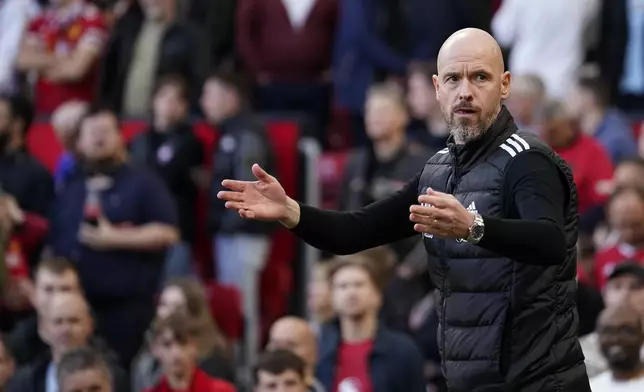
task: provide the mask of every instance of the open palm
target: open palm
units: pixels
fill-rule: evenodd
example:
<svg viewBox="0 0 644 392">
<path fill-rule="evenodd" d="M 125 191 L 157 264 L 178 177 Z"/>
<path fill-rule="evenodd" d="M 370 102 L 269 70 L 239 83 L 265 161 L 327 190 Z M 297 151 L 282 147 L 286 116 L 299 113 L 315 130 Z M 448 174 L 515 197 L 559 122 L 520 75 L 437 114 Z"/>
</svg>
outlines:
<svg viewBox="0 0 644 392">
<path fill-rule="evenodd" d="M 255 164 L 251 169 L 258 181 L 249 181 L 223 180 L 222 185 L 231 191 L 222 191 L 218 193 L 217 197 L 226 201 L 226 208 L 237 210 L 242 218 L 272 221 L 278 221 L 286 218 L 288 198 L 282 186 L 277 179 L 266 172 L 259 165 Z"/>
</svg>

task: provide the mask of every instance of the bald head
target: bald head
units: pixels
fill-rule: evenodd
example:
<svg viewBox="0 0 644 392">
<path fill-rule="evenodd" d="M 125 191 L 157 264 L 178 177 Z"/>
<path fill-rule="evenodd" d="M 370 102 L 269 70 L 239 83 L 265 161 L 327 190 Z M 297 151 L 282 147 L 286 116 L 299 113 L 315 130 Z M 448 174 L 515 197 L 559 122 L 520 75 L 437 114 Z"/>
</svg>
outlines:
<svg viewBox="0 0 644 392">
<path fill-rule="evenodd" d="M 501 49 L 494 37 L 485 31 L 480 29 L 472 28 L 467 28 L 458 31 L 451 35 L 444 43 L 439 51 L 437 63 L 439 75 L 443 66 L 450 64 L 456 59 L 468 58 L 474 56 L 484 58 L 492 66 L 494 70 L 500 74 L 504 73 L 504 63 Z"/>
<path fill-rule="evenodd" d="M 312 329 L 306 320 L 300 318 L 288 316 L 277 320 L 272 326 L 270 331 L 269 344 L 269 349 L 285 349 L 293 352 L 302 358 L 307 363 L 307 368 L 311 373 L 317 360 L 316 343 L 316 336 Z"/>
</svg>

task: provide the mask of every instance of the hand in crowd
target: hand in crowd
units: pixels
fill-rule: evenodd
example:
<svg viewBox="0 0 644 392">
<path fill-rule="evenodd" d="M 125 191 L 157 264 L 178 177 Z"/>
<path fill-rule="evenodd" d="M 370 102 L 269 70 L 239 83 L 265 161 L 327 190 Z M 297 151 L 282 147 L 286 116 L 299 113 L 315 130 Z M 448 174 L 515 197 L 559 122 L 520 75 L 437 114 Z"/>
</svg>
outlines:
<svg viewBox="0 0 644 392">
<path fill-rule="evenodd" d="M 410 208 L 410 220 L 415 223 L 414 228 L 417 232 L 431 234 L 435 235 L 442 238 L 452 238 L 456 239 L 467 238 L 469 234 L 469 230 L 473 223 L 475 216 L 470 212 L 452 195 L 438 192 L 428 188 L 427 194 L 419 196 L 418 200 L 421 205 L 412 205 Z"/>
<path fill-rule="evenodd" d="M 118 229 L 104 217 L 98 217 L 98 224 L 94 226 L 87 223 L 82 223 L 79 230 L 78 235 L 79 241 L 83 244 L 95 250 L 105 250 L 113 247 L 116 235 Z"/>
<path fill-rule="evenodd" d="M 19 279 L 11 279 L 8 281 L 3 293 L 2 298 L 3 304 L 9 309 L 15 311 L 20 311 L 31 308 L 32 302 L 31 304 L 34 292 L 34 286 L 32 281 L 27 278 L 23 278 Z"/>
<path fill-rule="evenodd" d="M 24 219 L 24 215 L 17 202 L 15 198 L 9 195 L 5 195 L 0 198 L 0 225 L 5 232 L 6 233 L 12 233 L 14 228 L 19 225 L 23 223 Z"/>
</svg>

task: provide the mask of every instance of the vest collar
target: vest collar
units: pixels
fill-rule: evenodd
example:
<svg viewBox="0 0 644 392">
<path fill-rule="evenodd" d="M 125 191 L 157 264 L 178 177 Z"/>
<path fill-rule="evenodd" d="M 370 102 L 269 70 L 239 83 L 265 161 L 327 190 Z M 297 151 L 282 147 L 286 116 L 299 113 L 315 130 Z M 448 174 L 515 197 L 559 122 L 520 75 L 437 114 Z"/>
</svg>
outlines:
<svg viewBox="0 0 644 392">
<path fill-rule="evenodd" d="M 463 145 L 457 145 L 454 141 L 453 135 L 448 138 L 447 145 L 454 162 L 463 172 L 466 172 L 479 162 L 484 160 L 488 156 L 508 137 L 518 129 L 511 114 L 503 104 L 501 110 L 491 127 L 478 139 Z"/>
</svg>

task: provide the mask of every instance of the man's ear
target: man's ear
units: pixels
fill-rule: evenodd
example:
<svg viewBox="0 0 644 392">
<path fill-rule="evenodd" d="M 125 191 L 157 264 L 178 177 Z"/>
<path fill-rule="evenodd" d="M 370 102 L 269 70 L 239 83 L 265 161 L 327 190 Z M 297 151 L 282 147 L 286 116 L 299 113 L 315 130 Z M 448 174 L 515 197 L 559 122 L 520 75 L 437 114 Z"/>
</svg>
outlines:
<svg viewBox="0 0 644 392">
<path fill-rule="evenodd" d="M 505 100 L 509 97 L 510 93 L 511 79 L 511 75 L 509 71 L 505 71 L 502 76 L 501 95 L 502 100 Z"/>
<path fill-rule="evenodd" d="M 432 75 L 432 82 L 434 86 L 435 90 L 436 99 L 439 100 L 439 86 L 438 75 L 436 74 L 434 75 Z"/>
</svg>

